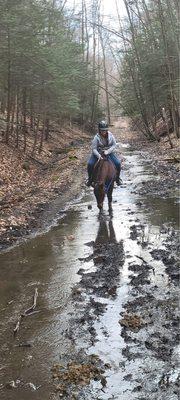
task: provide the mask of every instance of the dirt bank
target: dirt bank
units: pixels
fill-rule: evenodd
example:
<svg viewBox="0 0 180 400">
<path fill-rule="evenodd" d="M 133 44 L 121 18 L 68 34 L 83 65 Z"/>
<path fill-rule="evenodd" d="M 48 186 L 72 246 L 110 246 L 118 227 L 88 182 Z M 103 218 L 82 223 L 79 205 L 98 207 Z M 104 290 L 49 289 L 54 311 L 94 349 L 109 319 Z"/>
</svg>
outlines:
<svg viewBox="0 0 180 400">
<path fill-rule="evenodd" d="M 22 151 L 18 150 L 13 147 L 0 143 L 1 160 L 0 161 L 0 204 L 1 208 L 0 231 L 0 250 L 4 249 L 39 231 L 45 229 L 52 224 L 54 219 L 65 205 L 82 191 L 83 185 L 85 179 L 86 161 L 89 150 L 89 146 L 90 136 L 76 128 L 72 129 L 70 128 L 60 132 L 52 133 L 47 143 L 45 143 L 41 154 L 36 154 L 32 157 L 30 152 L 24 155 Z"/>
</svg>

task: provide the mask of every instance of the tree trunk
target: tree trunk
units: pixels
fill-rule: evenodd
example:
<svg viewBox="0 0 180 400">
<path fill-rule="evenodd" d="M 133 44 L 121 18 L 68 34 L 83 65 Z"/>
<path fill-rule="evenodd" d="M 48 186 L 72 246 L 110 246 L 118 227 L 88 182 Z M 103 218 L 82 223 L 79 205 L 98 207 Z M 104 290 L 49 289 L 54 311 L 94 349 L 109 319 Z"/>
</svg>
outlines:
<svg viewBox="0 0 180 400">
<path fill-rule="evenodd" d="M 19 88 L 17 88 L 16 103 L 16 148 L 18 148 L 19 144 Z"/>
<path fill-rule="evenodd" d="M 106 64 L 105 49 L 102 34 L 102 33 L 99 29 L 99 34 L 100 38 L 102 51 L 103 55 L 103 66 L 104 80 L 105 86 L 106 100 L 107 114 L 108 124 L 112 123 L 111 122 L 110 107 L 110 106 L 108 90 L 108 84 L 107 77 Z"/>
<path fill-rule="evenodd" d="M 34 155 L 37 143 L 38 136 L 39 126 L 39 118 L 38 118 L 36 126 L 34 123 L 34 140 L 32 152 L 32 154 L 31 152 L 32 156 Z"/>
<path fill-rule="evenodd" d="M 47 141 L 49 137 L 49 118 L 46 118 L 45 125 L 45 141 Z"/>
<path fill-rule="evenodd" d="M 24 88 L 23 91 L 22 109 L 23 111 L 23 128 L 22 126 L 23 131 L 24 141 L 24 145 L 23 149 L 24 153 L 26 152 L 27 140 L 27 135 L 26 118 L 26 105 L 27 99 L 26 92 L 26 88 Z"/>
<path fill-rule="evenodd" d="M 10 124 L 11 100 L 11 54 L 10 37 L 10 32 L 8 27 L 7 34 L 7 40 L 8 54 L 8 58 L 7 75 L 7 123 L 5 140 L 8 145 L 9 139 Z"/>
<path fill-rule="evenodd" d="M 44 115 L 43 122 L 43 127 L 41 131 L 40 142 L 39 148 L 38 151 L 39 155 L 41 152 L 43 147 L 43 143 L 45 134 L 45 117 Z"/>
<path fill-rule="evenodd" d="M 179 129 L 177 129 L 176 119 L 175 114 L 174 99 L 174 95 L 172 77 L 172 67 L 170 58 L 168 50 L 168 46 L 167 42 L 166 33 L 165 29 L 166 29 L 164 18 L 163 8 L 162 7 L 161 0 L 157 0 L 158 4 L 159 18 L 161 26 L 162 36 L 164 45 L 164 49 L 166 60 L 167 71 L 168 73 L 169 85 L 170 99 L 172 116 L 173 122 L 173 127 L 178 138 L 179 136 Z"/>
<path fill-rule="evenodd" d="M 14 127 L 15 112 L 15 101 L 13 101 L 13 105 L 11 109 L 11 120 L 10 125 L 11 123 L 10 132 L 11 137 L 13 135 Z"/>
</svg>

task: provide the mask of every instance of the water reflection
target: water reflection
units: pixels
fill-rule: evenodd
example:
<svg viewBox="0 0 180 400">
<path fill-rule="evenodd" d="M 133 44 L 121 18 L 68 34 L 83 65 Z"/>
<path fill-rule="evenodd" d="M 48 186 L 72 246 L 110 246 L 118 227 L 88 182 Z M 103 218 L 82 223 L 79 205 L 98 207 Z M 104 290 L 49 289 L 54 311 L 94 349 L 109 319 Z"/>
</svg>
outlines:
<svg viewBox="0 0 180 400">
<path fill-rule="evenodd" d="M 105 217 L 101 217 L 100 219 L 99 226 L 96 239 L 95 241 L 95 245 L 103 244 L 108 243 L 117 243 L 116 235 L 113 224 L 112 219 L 111 219 L 108 221 L 106 221 Z"/>
</svg>

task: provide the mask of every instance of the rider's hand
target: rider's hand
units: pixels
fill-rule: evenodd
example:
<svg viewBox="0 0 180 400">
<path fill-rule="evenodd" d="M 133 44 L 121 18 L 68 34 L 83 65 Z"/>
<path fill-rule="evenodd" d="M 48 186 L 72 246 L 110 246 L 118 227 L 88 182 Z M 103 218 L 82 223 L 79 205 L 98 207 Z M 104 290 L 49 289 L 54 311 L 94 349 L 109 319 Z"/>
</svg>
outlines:
<svg viewBox="0 0 180 400">
<path fill-rule="evenodd" d="M 103 158 L 100 154 L 98 160 L 102 160 Z"/>
<path fill-rule="evenodd" d="M 108 150 L 104 150 L 104 154 L 106 157 L 109 153 L 108 152 Z"/>
</svg>

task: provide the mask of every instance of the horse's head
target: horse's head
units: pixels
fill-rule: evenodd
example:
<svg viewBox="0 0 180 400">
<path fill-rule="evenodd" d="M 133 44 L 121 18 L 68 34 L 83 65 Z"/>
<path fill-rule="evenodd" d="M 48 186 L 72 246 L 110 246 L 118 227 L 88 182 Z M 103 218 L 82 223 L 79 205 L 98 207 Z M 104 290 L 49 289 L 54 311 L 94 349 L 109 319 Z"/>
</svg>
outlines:
<svg viewBox="0 0 180 400">
<path fill-rule="evenodd" d="M 105 192 L 104 183 L 98 182 L 96 184 L 95 182 L 94 189 L 94 193 L 97 201 L 97 205 L 100 210 L 103 208 L 103 204 L 105 195 Z"/>
<path fill-rule="evenodd" d="M 100 210 L 103 208 L 103 204 L 105 195 L 106 193 L 108 198 L 109 207 L 111 206 L 113 185 L 116 172 L 115 173 L 115 168 L 113 164 L 108 158 L 107 156 L 103 156 L 105 157 L 101 159 L 96 163 L 94 171 L 94 193 L 97 201 L 97 205 Z"/>
</svg>

